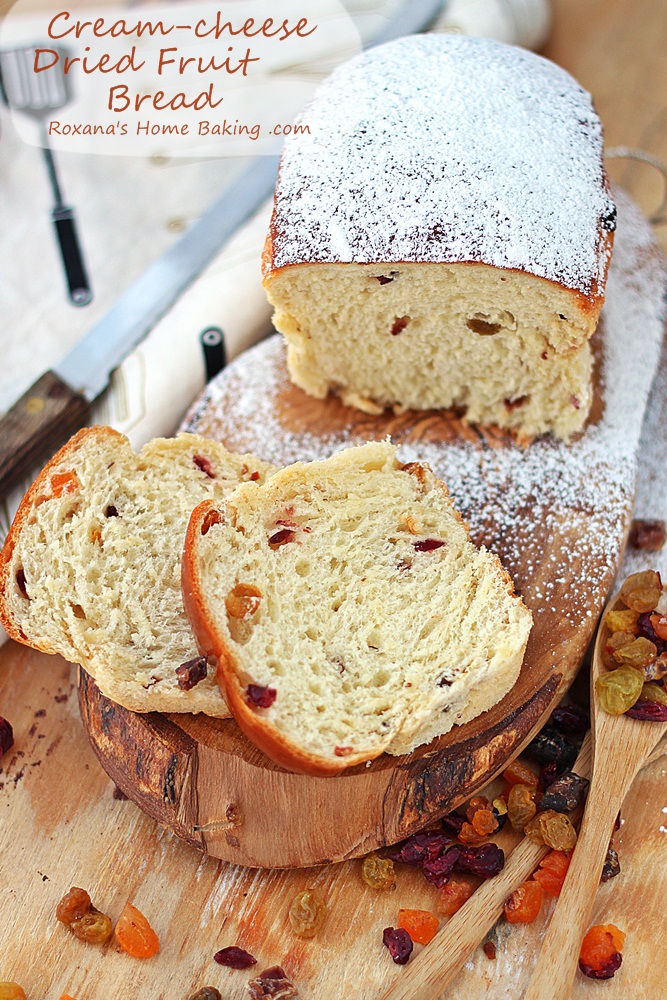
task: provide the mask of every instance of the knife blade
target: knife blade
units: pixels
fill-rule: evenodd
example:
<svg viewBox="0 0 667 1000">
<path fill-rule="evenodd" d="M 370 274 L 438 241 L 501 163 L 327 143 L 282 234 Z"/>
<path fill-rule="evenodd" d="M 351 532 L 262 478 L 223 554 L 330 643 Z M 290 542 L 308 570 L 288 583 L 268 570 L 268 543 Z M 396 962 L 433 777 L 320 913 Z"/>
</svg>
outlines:
<svg viewBox="0 0 667 1000">
<path fill-rule="evenodd" d="M 273 191 L 277 175 L 279 155 L 266 155 L 258 157 L 218 198 L 191 228 L 137 279 L 79 343 L 52 369 L 43 374 L 0 419 L 0 493 L 2 497 L 73 432 L 86 424 L 90 417 L 92 403 L 108 386 L 111 373 L 164 315 L 238 229 Z M 427 29 L 445 6 L 446 0 L 409 0 L 370 42 L 367 48 Z"/>
</svg>

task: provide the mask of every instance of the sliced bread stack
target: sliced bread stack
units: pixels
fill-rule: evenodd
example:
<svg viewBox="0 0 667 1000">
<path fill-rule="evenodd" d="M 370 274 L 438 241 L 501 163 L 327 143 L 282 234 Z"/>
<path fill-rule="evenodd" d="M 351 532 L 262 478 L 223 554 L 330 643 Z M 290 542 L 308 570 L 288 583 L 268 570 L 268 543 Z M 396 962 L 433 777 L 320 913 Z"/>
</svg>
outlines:
<svg viewBox="0 0 667 1000">
<path fill-rule="evenodd" d="M 196 643 L 183 608 L 180 584 L 180 559 L 190 512 L 205 498 L 220 502 L 240 481 L 262 481 L 273 468 L 250 455 L 233 455 L 219 444 L 195 435 L 183 434 L 174 439 L 155 439 L 136 455 L 125 437 L 110 428 L 97 426 L 77 433 L 42 471 L 22 502 L 0 556 L 0 621 L 12 638 L 82 665 L 94 678 L 104 694 L 125 707 L 136 711 L 200 712 L 223 717 L 229 714 L 212 671 L 200 662 L 177 672 L 180 666 L 198 658 Z"/>
<path fill-rule="evenodd" d="M 291 770 L 317 775 L 333 774 L 384 753 L 403 754 L 487 710 L 504 696 L 518 676 L 532 620 L 496 556 L 473 545 L 444 485 L 423 465 L 401 466 L 390 443 L 370 443 L 317 462 L 293 465 L 274 474 L 264 484 L 244 483 L 223 500 L 206 500 L 195 509 L 188 526 L 183 562 L 183 599 L 202 653 L 217 664 L 218 678 L 233 715 L 248 737 L 274 760 Z"/>
</svg>

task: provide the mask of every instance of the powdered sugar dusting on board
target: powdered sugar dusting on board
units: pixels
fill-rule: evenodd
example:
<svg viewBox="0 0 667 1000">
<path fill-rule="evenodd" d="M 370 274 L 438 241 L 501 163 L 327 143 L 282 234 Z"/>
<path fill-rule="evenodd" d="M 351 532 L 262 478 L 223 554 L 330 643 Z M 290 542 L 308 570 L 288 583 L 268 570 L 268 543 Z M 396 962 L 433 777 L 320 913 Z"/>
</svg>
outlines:
<svg viewBox="0 0 667 1000">
<path fill-rule="evenodd" d="M 505 441 L 496 448 L 480 435 L 445 441 L 402 441 L 396 436 L 401 461 L 426 461 L 447 485 L 456 505 L 470 525 L 473 539 L 497 552 L 534 615 L 567 620 L 574 630 L 600 609 L 618 564 L 634 495 L 637 450 L 647 398 L 660 354 L 663 324 L 665 269 L 648 224 L 625 194 L 618 192 L 619 226 L 603 312 L 602 381 L 605 406 L 602 418 L 570 446 L 546 436 L 523 448 Z M 302 398 L 287 377 L 281 339 L 276 337 L 240 357 L 212 383 L 186 419 L 185 429 L 219 438 L 232 449 L 250 451 L 278 465 L 324 458 L 339 449 L 386 435 L 386 418 L 365 418 L 364 434 L 342 430 L 318 434 L 290 418 L 289 398 Z"/>
<path fill-rule="evenodd" d="M 587 92 L 565 71 L 531 52 L 487 39 L 450 35 L 424 35 L 404 39 L 370 50 L 338 69 L 324 84 L 301 119 L 311 133 L 291 137 L 285 144 L 277 190 L 273 229 L 274 268 L 306 262 L 444 262 L 478 261 L 499 267 L 523 269 L 589 295 L 603 282 L 607 261 L 604 228 L 613 228 L 613 206 L 604 188 L 601 125 Z"/>
</svg>

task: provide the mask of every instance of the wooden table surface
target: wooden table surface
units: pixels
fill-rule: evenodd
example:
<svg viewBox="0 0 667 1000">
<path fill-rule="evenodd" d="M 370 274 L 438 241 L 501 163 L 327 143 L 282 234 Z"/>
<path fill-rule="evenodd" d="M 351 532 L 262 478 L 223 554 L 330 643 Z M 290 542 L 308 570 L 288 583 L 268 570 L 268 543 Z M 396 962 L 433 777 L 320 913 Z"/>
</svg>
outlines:
<svg viewBox="0 0 667 1000">
<path fill-rule="evenodd" d="M 0 649 L 0 714 L 12 720 L 17 742 L 0 763 L 0 979 L 22 982 L 29 1000 L 57 1000 L 65 991 L 78 1000 L 184 1000 L 197 986 L 216 985 L 227 1000 L 247 998 L 248 973 L 226 972 L 211 961 L 216 949 L 235 942 L 264 958 L 278 954 L 295 979 L 308 984 L 307 996 L 325 1000 L 356 1000 L 379 996 L 400 970 L 390 962 L 380 942 L 382 927 L 393 922 L 399 905 L 434 907 L 436 891 L 414 872 L 400 870 L 396 893 L 381 895 L 365 889 L 359 879 L 359 861 L 287 875 L 241 869 L 206 858 L 148 819 L 132 803 L 114 798 L 114 786 L 99 767 L 87 743 L 78 717 L 75 670 L 59 658 L 38 654 L 12 643 Z M 639 146 L 667 162 L 667 16 L 663 0 L 556 0 L 553 33 L 545 54 L 567 68 L 592 92 L 605 126 L 607 146 Z M 656 1000 L 667 995 L 660 953 L 664 899 L 667 894 L 667 763 L 658 762 L 641 774 L 625 804 L 623 825 L 616 838 L 623 873 L 599 891 L 593 921 L 616 923 L 629 934 L 622 968 L 613 981 L 601 985 L 578 976 L 572 994 L 574 1000 L 603 996 L 609 1000 Z M 129 899 L 149 916 L 163 943 L 159 956 L 145 962 L 76 942 L 54 919 L 55 902 L 73 884 L 87 887 L 97 905 L 115 918 Z M 537 922 L 524 928 L 500 922 L 492 933 L 498 957 L 493 963 L 478 949 L 447 993 L 448 1000 L 520 998 L 550 909 L 546 906 Z M 312 943 L 293 938 L 284 917 L 292 894 L 309 885 L 337 899 L 320 936 Z M 609 169 L 651 215 L 662 198 L 661 180 L 647 167 L 616 162 Z M 667 225 L 657 230 L 667 250 Z M 267 823 L 271 823 L 271 804 L 267 801 Z M 667 517 L 667 506 L 653 515 Z"/>
</svg>

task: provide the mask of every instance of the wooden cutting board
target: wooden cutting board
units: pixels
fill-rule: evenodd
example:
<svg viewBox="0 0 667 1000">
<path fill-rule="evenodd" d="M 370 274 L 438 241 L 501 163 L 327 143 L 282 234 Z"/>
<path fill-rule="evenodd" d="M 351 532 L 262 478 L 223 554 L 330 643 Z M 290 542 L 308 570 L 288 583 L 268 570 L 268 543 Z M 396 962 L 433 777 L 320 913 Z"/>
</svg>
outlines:
<svg viewBox="0 0 667 1000">
<path fill-rule="evenodd" d="M 301 867 L 354 858 L 410 834 L 466 799 L 517 754 L 576 675 L 618 567 L 631 517 L 638 444 L 645 404 L 659 358 L 662 335 L 663 259 L 647 223 L 626 195 L 616 191 L 620 219 L 598 342 L 597 396 L 591 423 L 579 440 L 568 445 L 546 438 L 523 449 L 502 433 L 467 427 L 453 414 L 434 412 L 370 417 L 330 399 L 318 402 L 292 385 L 286 374 L 282 339 L 275 337 L 242 356 L 218 377 L 186 419 L 185 428 L 218 439 L 234 451 L 249 451 L 278 465 L 324 457 L 341 447 L 391 435 L 403 461 L 427 461 L 449 487 L 458 508 L 470 523 L 473 540 L 497 552 L 535 617 L 519 681 L 503 701 L 482 716 L 402 758 L 386 756 L 330 779 L 291 774 L 271 762 L 246 740 L 232 721 L 180 715 L 138 715 L 113 704 L 81 671 L 79 697 L 83 721 L 100 762 L 119 787 L 149 814 L 213 856 L 247 865 L 267 867 Z"/>
</svg>

